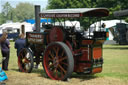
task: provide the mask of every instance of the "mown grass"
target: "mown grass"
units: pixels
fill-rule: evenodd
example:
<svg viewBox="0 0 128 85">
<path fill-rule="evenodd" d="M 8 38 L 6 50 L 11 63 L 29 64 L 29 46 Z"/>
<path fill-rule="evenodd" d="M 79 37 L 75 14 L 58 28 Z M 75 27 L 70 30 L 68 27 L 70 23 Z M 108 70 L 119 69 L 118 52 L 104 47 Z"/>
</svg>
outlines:
<svg viewBox="0 0 128 85">
<path fill-rule="evenodd" d="M 103 48 L 103 53 L 104 61 L 103 68 L 103 72 L 99 74 L 95 74 L 98 76 L 107 77 L 105 76 L 111 77 L 118 78 L 124 81 L 128 82 L 128 45 L 122 45 L 124 46 L 118 45 L 104 45 Z"/>
<path fill-rule="evenodd" d="M 121 46 L 119 45 L 104 45 L 103 48 L 103 55 L 104 61 L 103 68 L 103 72 L 100 73 L 95 75 L 92 77 L 91 78 L 96 78 L 94 77 L 100 78 L 104 78 L 108 77 L 118 79 L 124 82 L 127 82 L 128 84 L 128 45 Z M 14 47 L 14 42 L 10 42 L 11 44 L 10 54 L 9 67 L 9 71 L 6 71 L 6 73 L 9 78 L 9 81 L 8 79 L 7 84 L 12 85 L 29 85 L 27 84 L 36 85 L 34 84 L 39 85 L 44 82 L 47 85 L 49 85 L 49 82 L 52 82 L 51 85 L 53 85 L 53 84 L 54 81 L 50 81 L 46 78 L 44 77 L 44 73 L 42 69 L 43 69 L 41 65 L 40 69 L 34 69 L 31 74 L 22 73 L 18 71 L 18 66 L 17 62 L 16 49 Z M 80 81 L 79 80 L 75 80 L 72 76 L 72 80 L 71 82 L 79 81 L 80 84 Z M 2 60 L 1 51 L 0 53 L 0 60 Z M 57 80 L 58 84 L 54 84 L 55 85 L 61 85 L 60 81 L 59 83 Z M 81 79 L 83 78 L 80 76 L 76 78 Z M 90 77 L 84 77 L 84 78 L 88 78 Z M 63 83 L 61 84 L 66 84 L 68 83 Z M 68 85 L 69 84 L 70 84 L 69 82 Z M 84 85 L 83 83 L 82 85 Z"/>
</svg>

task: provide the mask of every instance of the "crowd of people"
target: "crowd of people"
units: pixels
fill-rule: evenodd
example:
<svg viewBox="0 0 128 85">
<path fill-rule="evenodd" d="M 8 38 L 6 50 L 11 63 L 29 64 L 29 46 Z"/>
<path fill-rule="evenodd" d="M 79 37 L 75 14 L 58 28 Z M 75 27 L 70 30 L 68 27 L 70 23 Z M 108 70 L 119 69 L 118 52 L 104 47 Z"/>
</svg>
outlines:
<svg viewBox="0 0 128 85">
<path fill-rule="evenodd" d="M 6 70 L 8 70 L 8 66 L 10 54 L 10 43 L 8 39 L 7 40 L 8 35 L 7 32 L 3 32 L 3 33 L 0 39 L 0 43 L 2 58 L 2 70 L 8 71 Z M 15 42 L 15 47 L 17 50 L 17 57 L 21 49 L 25 47 L 25 39 L 24 34 L 20 34 L 19 37 Z"/>
<path fill-rule="evenodd" d="M 7 40 L 8 34 L 7 32 L 3 32 L 2 36 L 0 38 L 0 43 L 2 58 L 2 70 L 8 71 L 6 70 L 8 70 L 8 66 L 10 54 L 10 43 L 8 39 Z M 19 33 L 19 38 L 15 41 L 15 45 L 14 46 L 17 51 L 17 57 L 18 57 L 20 50 L 25 47 L 25 33 L 23 32 L 25 28 L 23 24 L 21 27 L 22 31 L 21 29 L 22 33 L 20 35 Z"/>
<path fill-rule="evenodd" d="M 8 66 L 10 54 L 10 43 L 8 39 L 7 40 L 8 34 L 7 32 L 3 32 L 2 36 L 0 38 L 0 45 L 2 57 L 2 70 L 8 71 L 6 70 L 8 70 Z M 25 48 L 25 44 L 26 46 L 25 41 L 26 43 L 25 38 L 25 32 L 24 34 L 25 30 L 25 26 L 23 25 L 22 24 L 21 29 L 22 33 L 20 35 L 19 33 L 19 38 L 16 40 L 15 41 L 14 48 L 18 51 L 16 52 L 17 54 L 17 59 L 19 54 L 19 53 L 21 50 L 21 49 Z M 36 58 L 36 63 L 35 68 L 38 68 L 39 64 L 40 56 L 41 55 L 35 54 Z M 46 23 L 42 23 L 42 28 L 45 24 Z M 35 26 L 34 24 L 33 31 L 35 31 Z M 44 28 L 41 30 L 44 31 Z"/>
</svg>

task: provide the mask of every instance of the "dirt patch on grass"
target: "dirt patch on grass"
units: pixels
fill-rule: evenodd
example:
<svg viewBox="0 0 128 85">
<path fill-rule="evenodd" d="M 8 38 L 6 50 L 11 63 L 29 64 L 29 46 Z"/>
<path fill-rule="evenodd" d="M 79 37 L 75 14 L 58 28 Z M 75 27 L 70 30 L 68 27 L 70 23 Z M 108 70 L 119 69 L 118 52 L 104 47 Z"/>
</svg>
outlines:
<svg viewBox="0 0 128 85">
<path fill-rule="evenodd" d="M 72 76 L 72 78 L 68 79 L 70 80 L 65 82 L 63 81 L 59 81 L 53 80 L 46 78 L 42 75 L 37 73 L 28 73 L 14 72 L 10 73 L 12 72 L 7 72 L 8 79 L 9 80 L 5 81 L 6 85 L 128 85 L 128 83 L 123 82 L 119 79 L 108 77 L 102 77 L 90 76 L 92 77 L 84 76 L 85 77 L 81 76 L 83 77 L 79 76 Z"/>
</svg>

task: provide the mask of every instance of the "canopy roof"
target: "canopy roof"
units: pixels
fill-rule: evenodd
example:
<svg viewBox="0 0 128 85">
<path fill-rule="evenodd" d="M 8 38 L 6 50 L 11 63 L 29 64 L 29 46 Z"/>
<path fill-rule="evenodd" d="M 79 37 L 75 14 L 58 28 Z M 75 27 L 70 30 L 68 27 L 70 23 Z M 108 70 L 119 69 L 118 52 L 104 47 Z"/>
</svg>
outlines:
<svg viewBox="0 0 128 85">
<path fill-rule="evenodd" d="M 43 18 L 72 18 L 87 17 L 102 17 L 110 15 L 109 14 L 109 13 L 108 9 L 104 8 L 74 8 L 70 9 L 58 9 L 44 10 L 40 13 L 40 17 Z"/>
<path fill-rule="evenodd" d="M 128 9 L 124 10 L 116 11 L 114 13 L 114 16 L 120 17 L 123 16 L 128 16 Z"/>
</svg>

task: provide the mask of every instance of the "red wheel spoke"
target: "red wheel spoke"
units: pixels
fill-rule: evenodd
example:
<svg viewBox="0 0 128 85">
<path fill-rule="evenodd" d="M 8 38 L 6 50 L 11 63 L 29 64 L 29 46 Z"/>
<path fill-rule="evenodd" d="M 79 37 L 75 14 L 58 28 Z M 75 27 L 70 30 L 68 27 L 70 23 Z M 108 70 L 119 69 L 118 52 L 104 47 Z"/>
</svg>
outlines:
<svg viewBox="0 0 128 85">
<path fill-rule="evenodd" d="M 60 63 L 63 64 L 67 66 L 68 66 L 68 64 L 63 62 Z"/>
<path fill-rule="evenodd" d="M 33 57 L 30 52 L 26 49 L 22 49 L 20 53 L 19 54 L 18 64 L 21 71 L 24 72 L 31 72 L 32 68 L 33 64 L 32 66 L 33 63 L 32 58 Z"/>
<path fill-rule="evenodd" d="M 56 64 L 54 63 L 53 63 L 49 65 L 49 69 L 50 68 Z"/>
<path fill-rule="evenodd" d="M 30 61 L 30 59 L 29 61 L 26 57 L 24 63 L 29 63 Z"/>
<path fill-rule="evenodd" d="M 61 42 L 53 42 L 49 44 L 46 49 L 44 55 L 43 62 L 44 68 L 48 77 L 54 80 L 65 80 L 70 76 L 73 71 L 74 66 L 74 62 L 71 50 L 69 48 L 65 43 Z"/>
<path fill-rule="evenodd" d="M 56 55 L 56 57 L 58 57 L 59 49 L 59 47 L 55 48 L 54 46 L 53 50 L 55 51 Z"/>
<path fill-rule="evenodd" d="M 55 68 L 55 76 L 57 79 L 58 75 L 57 76 L 58 72 L 57 74 L 57 68 Z"/>
<path fill-rule="evenodd" d="M 53 59 L 49 57 L 48 60 L 54 61 L 53 60 Z"/>
<path fill-rule="evenodd" d="M 60 73 L 61 71 L 61 77 L 65 76 L 64 75 L 63 71 L 61 69 Z"/>
<path fill-rule="evenodd" d="M 59 61 L 60 62 L 68 58 L 67 57 L 67 56 L 60 58 Z"/>
<path fill-rule="evenodd" d="M 63 56 L 64 55 L 64 51 L 63 49 L 61 56 Z"/>
<path fill-rule="evenodd" d="M 52 58 L 53 60 L 54 58 L 54 57 L 52 53 L 51 52 L 50 50 L 49 53 Z"/>
<path fill-rule="evenodd" d="M 66 74 L 66 70 L 59 64 L 59 68 Z"/>
</svg>

